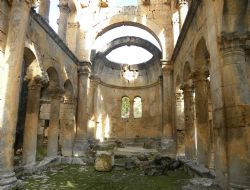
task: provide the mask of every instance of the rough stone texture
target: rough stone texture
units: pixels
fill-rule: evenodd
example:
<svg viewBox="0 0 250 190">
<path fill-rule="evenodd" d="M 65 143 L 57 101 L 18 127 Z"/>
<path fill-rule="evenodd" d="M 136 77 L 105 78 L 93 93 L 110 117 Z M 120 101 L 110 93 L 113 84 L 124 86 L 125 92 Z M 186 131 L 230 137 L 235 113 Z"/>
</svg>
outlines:
<svg viewBox="0 0 250 190">
<path fill-rule="evenodd" d="M 205 178 L 195 178 L 190 180 L 189 184 L 183 187 L 182 190 L 221 190 L 221 189 L 217 183 L 216 185 L 216 183 L 213 179 Z"/>
<path fill-rule="evenodd" d="M 112 170 L 113 162 L 113 157 L 111 153 L 103 151 L 99 151 L 98 153 L 97 151 L 97 154 L 95 162 L 95 168 L 98 172 L 99 171 L 107 172 Z"/>
<path fill-rule="evenodd" d="M 49 139 L 48 154 L 56 156 L 58 152 L 58 138 L 64 156 L 79 156 L 84 155 L 89 146 L 87 138 L 105 140 L 111 137 L 115 140 L 122 139 L 141 146 L 144 138 L 159 138 L 161 142 L 161 152 L 175 156 L 177 146 L 177 153 L 185 153 L 189 160 L 197 157 L 199 164 L 215 168 L 216 180 L 223 189 L 249 189 L 250 164 L 249 151 L 250 100 L 249 37 L 249 0 L 236 1 L 232 0 L 215 1 L 209 0 L 192 0 L 187 17 L 184 23 L 186 1 L 164 0 L 151 0 L 148 4 L 138 0 L 138 6 L 118 7 L 110 1 L 107 6 L 100 7 L 92 1 L 81 7 L 78 1 L 74 1 L 76 7 L 69 4 L 66 11 L 61 5 L 61 17 L 59 22 L 61 39 L 48 25 L 48 2 L 41 7 L 41 16 L 29 10 L 34 1 L 13 1 L 1 0 L 0 5 L 0 70 L 1 74 L 0 97 L 0 172 L 0 187 L 9 189 L 15 186 L 17 180 L 13 171 L 13 145 L 15 136 L 17 115 L 20 97 L 21 81 L 28 79 L 32 81 L 38 76 L 29 74 L 39 70 L 49 78 L 49 85 L 42 87 L 39 119 L 49 127 Z M 151 33 L 159 43 L 162 55 L 156 56 L 149 62 L 134 66 L 127 67 L 103 61 L 103 55 L 94 59 L 92 67 L 88 62 L 92 56 L 104 47 L 96 47 L 95 40 L 112 28 L 125 25 L 139 27 Z M 37 127 L 38 123 L 39 91 L 34 95 L 29 91 L 28 106 L 26 120 L 33 119 L 26 126 L 26 131 L 31 129 L 32 138 L 26 138 L 24 160 L 34 162 Z M 155 53 L 155 48 L 144 41 L 131 37 L 120 40 L 113 40 L 111 49 L 124 43 L 130 45 L 135 43 Z M 121 99 L 124 95 L 131 99 L 130 118 L 121 118 Z M 133 99 L 139 95 L 142 99 L 142 118 L 133 118 Z M 135 81 L 124 80 L 123 74 L 126 70 L 139 74 Z M 183 89 L 184 101 L 176 101 L 176 89 Z M 51 90 L 59 90 L 57 100 L 51 96 Z M 82 77 L 82 67 L 92 70 Z M 73 100 L 69 109 L 64 103 L 69 99 Z M 117 149 L 124 154 L 134 154 L 128 151 Z M 37 63 L 38 67 L 32 68 L 33 61 Z M 70 157 L 65 162 L 74 162 Z M 142 152 L 145 150 L 138 149 L 133 152 Z M 184 91 L 187 86 L 192 89 Z M 67 12 L 70 7 L 71 13 Z"/>
</svg>

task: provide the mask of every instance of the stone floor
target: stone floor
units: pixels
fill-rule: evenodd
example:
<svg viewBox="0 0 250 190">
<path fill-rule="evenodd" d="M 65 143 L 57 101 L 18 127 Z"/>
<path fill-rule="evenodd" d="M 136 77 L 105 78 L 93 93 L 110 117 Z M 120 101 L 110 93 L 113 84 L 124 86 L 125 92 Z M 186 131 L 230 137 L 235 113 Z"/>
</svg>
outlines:
<svg viewBox="0 0 250 190">
<path fill-rule="evenodd" d="M 93 166 L 71 165 L 66 165 L 62 164 L 51 168 L 47 171 L 37 174 L 25 177 L 23 177 L 24 185 L 22 189 L 25 190 L 53 190 L 58 189 L 63 190 L 73 189 L 104 190 L 181 190 L 181 187 L 187 183 L 190 177 L 183 172 L 183 170 L 171 171 L 165 176 L 144 176 L 143 171 L 139 170 L 126 170 L 118 168 L 114 168 L 111 172 L 96 172 Z"/>
</svg>

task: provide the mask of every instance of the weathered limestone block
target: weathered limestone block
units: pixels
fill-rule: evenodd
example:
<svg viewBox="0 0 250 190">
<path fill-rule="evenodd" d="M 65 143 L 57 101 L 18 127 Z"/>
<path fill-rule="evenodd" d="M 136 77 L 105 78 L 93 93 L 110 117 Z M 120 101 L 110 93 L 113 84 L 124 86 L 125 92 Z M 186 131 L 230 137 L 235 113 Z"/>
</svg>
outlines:
<svg viewBox="0 0 250 190">
<path fill-rule="evenodd" d="M 99 151 L 101 152 L 97 152 L 97 156 L 95 162 L 95 169 L 98 171 L 111 171 L 112 169 L 113 163 L 112 165 L 113 161 L 113 157 L 111 153 L 104 151 Z"/>
</svg>

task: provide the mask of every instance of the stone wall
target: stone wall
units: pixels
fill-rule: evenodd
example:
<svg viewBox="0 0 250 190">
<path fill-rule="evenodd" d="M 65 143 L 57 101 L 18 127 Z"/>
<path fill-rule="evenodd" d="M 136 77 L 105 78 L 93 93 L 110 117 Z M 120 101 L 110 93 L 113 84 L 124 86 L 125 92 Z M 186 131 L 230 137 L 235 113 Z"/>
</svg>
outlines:
<svg viewBox="0 0 250 190">
<path fill-rule="evenodd" d="M 77 43 L 76 47 L 76 53 L 79 59 L 89 59 L 90 53 L 89 49 L 94 43 L 96 37 L 108 28 L 113 25 L 123 25 L 124 22 L 131 23 L 128 25 L 133 25 L 141 27 L 151 31 L 153 35 L 157 38 L 162 46 L 164 59 L 170 60 L 172 54 L 173 48 L 173 39 L 172 20 L 172 16 L 173 12 L 176 12 L 176 6 L 175 1 L 151 0 L 149 5 L 145 5 L 142 1 L 138 1 L 138 6 L 118 7 L 114 3 L 110 2 L 106 8 L 100 8 L 95 1 L 91 1 L 81 8 L 79 7 L 76 12 L 77 16 L 76 18 L 86 18 L 81 20 L 76 20 L 75 23 L 79 22 L 79 31 L 77 32 L 78 38 L 75 43 Z M 75 47 L 73 43 L 71 38 L 75 38 L 75 35 L 70 36 L 69 32 L 72 31 L 72 23 L 68 29 L 68 41 L 71 47 Z"/>
<path fill-rule="evenodd" d="M 95 115 L 97 119 L 97 122 L 104 126 L 104 132 L 108 121 L 110 129 L 109 137 L 114 138 L 124 138 L 147 137 L 162 137 L 162 126 L 161 89 L 160 83 L 156 84 L 148 87 L 136 88 L 121 88 L 113 87 L 110 85 L 100 84 L 98 90 L 98 95 L 96 100 L 95 111 Z M 131 105 L 130 108 L 130 114 L 129 118 L 121 118 L 121 99 L 125 96 L 130 98 Z M 134 118 L 133 113 L 133 99 L 138 96 L 142 98 L 142 118 Z"/>
</svg>

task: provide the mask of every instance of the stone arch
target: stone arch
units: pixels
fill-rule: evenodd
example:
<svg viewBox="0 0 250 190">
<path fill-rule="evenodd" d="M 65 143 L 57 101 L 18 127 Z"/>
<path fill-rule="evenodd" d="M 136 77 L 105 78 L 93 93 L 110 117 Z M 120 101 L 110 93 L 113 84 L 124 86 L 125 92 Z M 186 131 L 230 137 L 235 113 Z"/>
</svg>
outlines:
<svg viewBox="0 0 250 190">
<path fill-rule="evenodd" d="M 55 88 L 53 87 L 58 88 L 60 85 L 59 76 L 57 71 L 54 67 L 50 67 L 47 69 L 47 73 L 49 78 L 49 87 L 51 88 Z"/>
<path fill-rule="evenodd" d="M 210 55 L 207 48 L 206 42 L 204 37 L 200 37 L 202 38 L 200 39 L 195 47 L 194 57 L 195 61 L 194 66 L 195 70 L 197 70 L 203 72 L 209 72 L 210 70 L 210 65 L 207 63 L 209 63 Z"/>
<path fill-rule="evenodd" d="M 192 72 L 190 63 L 188 61 L 186 62 L 185 63 L 183 69 L 183 73 L 182 77 L 183 85 L 188 84 L 190 86 L 193 84 L 190 84 Z"/>
<path fill-rule="evenodd" d="M 70 99 L 68 98 L 72 99 L 74 95 L 74 91 L 73 86 L 70 80 L 68 79 L 67 79 L 64 84 L 64 97 Z"/>
<path fill-rule="evenodd" d="M 140 28 L 148 32 L 156 39 L 159 44 L 162 50 L 162 44 L 160 40 L 159 35 L 161 34 L 162 30 L 157 26 L 152 27 L 151 25 L 155 25 L 152 23 L 151 22 L 150 26 L 147 26 L 140 22 L 135 22 L 128 19 L 126 22 L 124 19 L 119 20 L 121 19 L 117 18 L 118 20 L 119 21 L 109 23 L 109 25 L 108 25 L 103 28 L 100 29 L 102 30 L 96 30 L 97 34 L 95 38 L 96 39 L 101 36 L 108 31 L 121 26 L 132 26 Z M 157 29 L 153 29 L 156 28 L 157 27 Z"/>
</svg>

